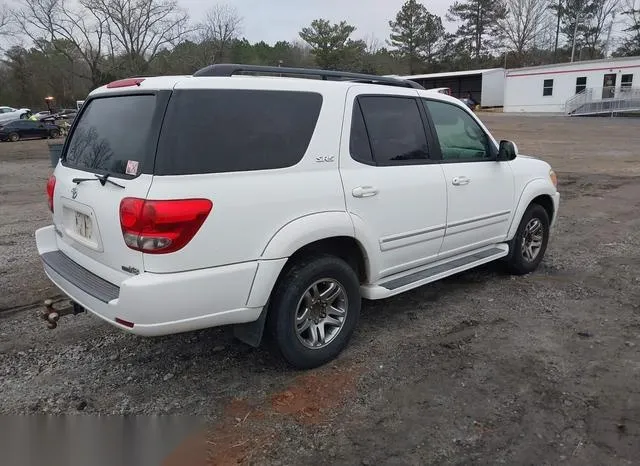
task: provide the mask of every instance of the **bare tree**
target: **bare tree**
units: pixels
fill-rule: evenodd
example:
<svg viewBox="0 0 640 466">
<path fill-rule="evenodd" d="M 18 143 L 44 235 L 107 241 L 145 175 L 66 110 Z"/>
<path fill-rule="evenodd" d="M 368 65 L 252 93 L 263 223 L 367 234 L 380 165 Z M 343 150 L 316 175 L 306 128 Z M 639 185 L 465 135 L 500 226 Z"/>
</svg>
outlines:
<svg viewBox="0 0 640 466">
<path fill-rule="evenodd" d="M 546 0 L 506 0 L 507 14 L 505 18 L 499 21 L 499 26 L 507 42 L 508 47 L 519 56 L 522 57 L 529 49 L 533 47 L 549 24 L 547 20 L 550 13 L 549 8 L 549 2 Z"/>
<path fill-rule="evenodd" d="M 366 44 L 366 53 L 374 55 L 382 49 L 382 41 L 377 38 L 374 34 L 369 34 L 363 39 Z"/>
<path fill-rule="evenodd" d="M 584 31 L 584 42 L 590 59 L 597 58 L 599 53 L 606 45 L 603 40 L 603 37 L 611 26 L 615 16 L 621 6 L 621 0 L 595 0 L 592 4 L 592 14 L 589 22 Z"/>
<path fill-rule="evenodd" d="M 50 46 L 63 55 L 72 63 L 78 62 L 78 58 L 86 67 L 74 67 L 74 73 L 79 76 L 90 80 L 94 87 L 100 85 L 102 73 L 100 67 L 105 41 L 106 21 L 92 10 L 79 5 L 73 8 L 64 0 L 23 0 L 22 7 L 15 11 L 13 16 L 20 27 L 22 33 L 32 40 L 36 46 L 42 48 Z"/>
<path fill-rule="evenodd" d="M 234 40 L 238 38 L 241 33 L 242 25 L 242 19 L 235 8 L 225 4 L 217 4 L 207 12 L 204 23 L 200 26 L 202 33 L 202 42 L 206 44 L 208 59 L 212 64 L 222 59 Z"/>
<path fill-rule="evenodd" d="M 9 9 L 8 5 L 0 2 L 0 38 L 8 36 L 13 32 L 11 28 L 13 22 L 13 18 Z"/>
<path fill-rule="evenodd" d="M 82 4 L 105 23 L 111 56 L 122 53 L 128 60 L 128 72 L 137 73 L 164 48 L 174 45 L 190 32 L 187 12 L 178 7 L 177 0 L 81 0 Z"/>
<path fill-rule="evenodd" d="M 620 39 L 620 46 L 616 53 L 619 56 L 632 56 L 640 54 L 640 0 L 624 0 L 623 9 L 622 13 L 624 26 L 623 31 L 624 35 Z"/>
</svg>

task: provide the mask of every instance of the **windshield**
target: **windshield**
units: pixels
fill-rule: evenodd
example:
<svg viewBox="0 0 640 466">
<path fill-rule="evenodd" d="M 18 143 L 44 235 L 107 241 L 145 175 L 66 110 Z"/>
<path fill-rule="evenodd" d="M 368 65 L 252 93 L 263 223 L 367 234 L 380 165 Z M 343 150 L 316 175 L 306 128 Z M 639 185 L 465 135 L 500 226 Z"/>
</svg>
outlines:
<svg viewBox="0 0 640 466">
<path fill-rule="evenodd" d="M 154 131 L 154 116 L 156 105 L 156 95 L 127 95 L 123 96 L 96 98 L 90 101 L 85 108 L 77 125 L 73 131 L 63 160 L 64 166 L 92 172 L 108 173 L 115 176 L 133 177 L 143 173 L 151 173 L 158 131 Z"/>
</svg>

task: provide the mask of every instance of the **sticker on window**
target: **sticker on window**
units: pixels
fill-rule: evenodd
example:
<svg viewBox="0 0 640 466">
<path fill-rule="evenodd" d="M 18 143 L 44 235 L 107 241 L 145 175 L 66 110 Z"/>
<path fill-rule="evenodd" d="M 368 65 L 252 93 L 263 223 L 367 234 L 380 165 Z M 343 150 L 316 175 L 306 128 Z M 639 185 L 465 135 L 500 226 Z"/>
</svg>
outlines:
<svg viewBox="0 0 640 466">
<path fill-rule="evenodd" d="M 136 176 L 138 171 L 139 163 L 138 161 L 130 160 L 127 161 L 126 169 L 125 173 L 128 175 Z"/>
</svg>

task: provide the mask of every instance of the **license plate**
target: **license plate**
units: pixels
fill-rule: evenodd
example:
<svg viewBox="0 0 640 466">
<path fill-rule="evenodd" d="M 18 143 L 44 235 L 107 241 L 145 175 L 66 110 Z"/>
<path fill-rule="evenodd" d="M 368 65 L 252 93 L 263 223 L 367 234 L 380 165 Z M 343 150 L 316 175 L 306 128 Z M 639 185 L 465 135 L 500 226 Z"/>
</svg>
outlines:
<svg viewBox="0 0 640 466">
<path fill-rule="evenodd" d="M 92 235 L 92 221 L 91 217 L 76 211 L 75 216 L 75 232 L 80 236 L 85 238 L 90 239 Z"/>
</svg>

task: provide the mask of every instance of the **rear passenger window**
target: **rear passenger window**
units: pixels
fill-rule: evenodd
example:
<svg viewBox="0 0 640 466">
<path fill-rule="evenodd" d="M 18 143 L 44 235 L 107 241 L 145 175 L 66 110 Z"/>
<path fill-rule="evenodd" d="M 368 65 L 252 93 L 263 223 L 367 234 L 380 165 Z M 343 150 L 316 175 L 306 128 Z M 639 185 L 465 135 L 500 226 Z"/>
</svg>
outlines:
<svg viewBox="0 0 640 466">
<path fill-rule="evenodd" d="M 410 163 L 424 163 L 429 157 L 426 135 L 418 104 L 415 99 L 409 98 L 386 96 L 360 96 L 358 100 L 363 114 L 375 163 L 379 165 L 400 165 Z"/>
<path fill-rule="evenodd" d="M 289 167 L 298 163 L 306 152 L 317 123 L 322 104 L 322 96 L 316 93 L 304 92 L 245 90 L 177 90 L 172 96 L 167 110 L 156 158 L 155 175 L 179 175 L 274 169 Z"/>
<path fill-rule="evenodd" d="M 353 159 L 366 164 L 373 164 L 373 158 L 370 143 L 361 108 L 358 101 L 354 102 L 351 128 L 350 145 L 350 152 Z"/>
</svg>

